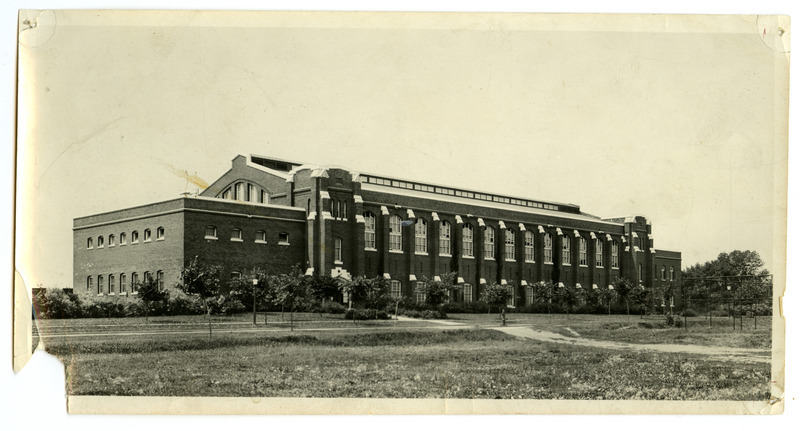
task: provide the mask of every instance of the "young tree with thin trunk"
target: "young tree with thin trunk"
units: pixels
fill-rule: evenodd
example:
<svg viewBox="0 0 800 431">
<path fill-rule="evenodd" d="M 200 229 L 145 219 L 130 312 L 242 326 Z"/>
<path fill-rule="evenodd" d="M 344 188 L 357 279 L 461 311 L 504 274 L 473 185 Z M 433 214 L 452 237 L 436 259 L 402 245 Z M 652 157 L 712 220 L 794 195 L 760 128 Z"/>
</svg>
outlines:
<svg viewBox="0 0 800 431">
<path fill-rule="evenodd" d="M 282 307 L 288 308 L 290 312 L 290 331 L 293 331 L 293 314 L 298 307 L 309 304 L 311 296 L 309 292 L 309 284 L 307 278 L 302 271 L 299 266 L 294 266 L 290 274 L 282 274 L 271 277 L 271 283 L 273 287 L 275 302 L 282 304 Z"/>
<path fill-rule="evenodd" d="M 151 305 L 156 302 L 165 301 L 169 298 L 169 292 L 165 289 L 159 286 L 159 281 L 149 276 L 144 282 L 137 283 L 136 287 L 138 290 L 137 296 L 142 303 L 145 311 L 146 322 L 149 322 L 149 316 Z"/>
<path fill-rule="evenodd" d="M 503 285 L 495 283 L 486 286 L 486 295 L 487 303 L 491 305 L 496 305 L 499 309 L 504 311 L 506 304 L 513 294 L 511 285 Z"/>
<path fill-rule="evenodd" d="M 188 295 L 198 296 L 202 299 L 205 309 L 209 327 L 209 338 L 212 334 L 212 329 L 209 300 L 219 295 L 219 290 L 221 286 L 220 277 L 222 270 L 221 266 L 207 264 L 201 261 L 197 255 L 182 269 L 180 282 L 176 284 L 176 288 L 182 291 Z"/>
</svg>

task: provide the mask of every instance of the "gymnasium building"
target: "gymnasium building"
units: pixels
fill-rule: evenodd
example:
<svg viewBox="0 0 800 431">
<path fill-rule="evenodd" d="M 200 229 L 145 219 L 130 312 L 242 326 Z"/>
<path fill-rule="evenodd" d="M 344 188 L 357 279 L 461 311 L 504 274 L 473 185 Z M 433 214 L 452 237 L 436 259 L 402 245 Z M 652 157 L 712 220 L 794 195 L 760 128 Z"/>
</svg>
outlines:
<svg viewBox="0 0 800 431">
<path fill-rule="evenodd" d="M 581 212 L 580 206 L 483 192 L 345 170 L 341 168 L 310 165 L 257 156 L 238 155 L 229 170 L 201 193 L 146 205 L 74 219 L 74 293 L 127 298 L 136 283 L 152 276 L 168 287 L 177 282 L 182 267 L 195 256 L 225 268 L 224 277 L 237 277 L 257 266 L 274 273 L 286 272 L 298 264 L 309 274 L 326 274 L 347 279 L 359 275 L 389 279 L 392 295 L 420 299 L 418 284 L 454 271 L 460 289 L 453 301 L 474 301 L 480 299 L 483 285 L 494 282 L 516 286 L 513 304 L 524 305 L 530 302 L 532 285 L 542 280 L 587 289 L 609 289 L 616 277 L 623 277 L 648 287 L 680 280 L 681 252 L 655 249 L 651 222 L 641 215 L 603 219 Z"/>
</svg>

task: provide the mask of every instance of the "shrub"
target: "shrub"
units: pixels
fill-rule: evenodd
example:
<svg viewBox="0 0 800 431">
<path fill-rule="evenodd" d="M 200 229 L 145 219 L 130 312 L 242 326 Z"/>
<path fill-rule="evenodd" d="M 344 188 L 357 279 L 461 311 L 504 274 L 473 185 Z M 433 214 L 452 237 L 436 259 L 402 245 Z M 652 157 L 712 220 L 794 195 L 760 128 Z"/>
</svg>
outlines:
<svg viewBox="0 0 800 431">
<path fill-rule="evenodd" d="M 212 314 L 223 315 L 228 315 L 245 312 L 246 308 L 239 300 L 229 296 L 221 296 L 209 300 L 209 306 Z"/>
<path fill-rule="evenodd" d="M 319 306 L 317 312 L 331 314 L 343 314 L 346 312 L 347 308 L 343 305 L 336 302 L 330 301 L 326 301 L 325 303 Z"/>
<path fill-rule="evenodd" d="M 687 309 L 683 311 L 682 316 L 689 317 L 696 317 L 698 314 L 696 310 L 692 309 Z"/>
<path fill-rule="evenodd" d="M 374 320 L 376 319 L 385 320 L 389 318 L 389 316 L 386 312 L 382 310 L 368 309 L 359 309 L 351 308 L 346 310 L 345 315 L 345 319 L 350 320 Z"/>
</svg>

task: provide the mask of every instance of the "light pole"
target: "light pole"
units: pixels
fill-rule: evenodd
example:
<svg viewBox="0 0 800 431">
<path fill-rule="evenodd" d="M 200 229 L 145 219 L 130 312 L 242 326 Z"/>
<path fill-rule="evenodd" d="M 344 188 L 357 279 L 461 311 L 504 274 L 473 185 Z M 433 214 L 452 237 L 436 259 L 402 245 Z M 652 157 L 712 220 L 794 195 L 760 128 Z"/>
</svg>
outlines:
<svg viewBox="0 0 800 431">
<path fill-rule="evenodd" d="M 253 325 L 255 326 L 257 325 L 256 318 L 257 317 L 256 312 L 256 290 L 258 283 L 258 279 L 254 277 L 252 281 L 253 287 L 252 293 L 253 297 Z"/>
</svg>

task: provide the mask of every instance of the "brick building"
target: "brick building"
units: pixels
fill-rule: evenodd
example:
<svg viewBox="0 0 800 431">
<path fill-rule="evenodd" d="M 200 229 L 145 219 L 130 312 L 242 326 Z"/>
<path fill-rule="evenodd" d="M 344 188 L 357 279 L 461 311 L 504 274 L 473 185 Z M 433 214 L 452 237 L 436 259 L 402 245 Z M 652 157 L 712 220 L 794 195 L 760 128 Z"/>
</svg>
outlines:
<svg viewBox="0 0 800 431">
<path fill-rule="evenodd" d="M 390 281 L 392 294 L 413 297 L 421 280 L 455 272 L 461 289 L 456 301 L 478 300 L 483 285 L 494 282 L 516 285 L 514 303 L 525 304 L 531 297 L 531 285 L 542 280 L 584 288 L 607 288 L 620 276 L 648 287 L 680 280 L 681 253 L 655 249 L 650 222 L 642 215 L 603 219 L 583 213 L 577 205 L 534 200 L 354 172 L 340 168 L 315 166 L 255 156 L 234 158 L 232 168 L 199 195 L 74 219 L 74 291 L 81 294 L 127 296 L 133 283 L 151 275 L 171 286 L 185 263 L 195 255 L 226 268 L 225 277 L 235 276 L 258 265 L 274 272 L 287 271 L 297 263 L 310 274 L 381 276 Z"/>
</svg>

